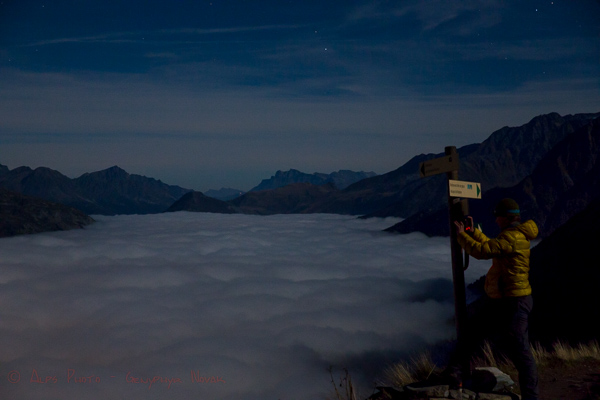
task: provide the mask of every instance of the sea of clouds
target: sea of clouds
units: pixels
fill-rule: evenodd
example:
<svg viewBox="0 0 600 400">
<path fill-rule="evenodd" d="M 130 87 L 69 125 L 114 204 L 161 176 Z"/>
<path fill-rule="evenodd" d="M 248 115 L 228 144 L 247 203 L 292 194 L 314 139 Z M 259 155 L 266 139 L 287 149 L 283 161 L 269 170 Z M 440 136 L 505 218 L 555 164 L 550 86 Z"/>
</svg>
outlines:
<svg viewBox="0 0 600 400">
<path fill-rule="evenodd" d="M 177 399 L 323 399 L 333 392 L 328 367 L 333 366 L 336 381 L 347 367 L 365 399 L 371 394 L 375 378 L 386 365 L 425 347 L 454 337 L 449 238 L 429 238 L 419 233 L 400 235 L 381 232 L 399 220 L 387 219 L 360 220 L 353 217 L 327 214 L 258 216 L 178 212 L 143 216 L 96 216 L 96 223 L 84 229 L 0 239 L 0 398 L 14 400 Z M 489 262 L 472 261 L 466 277 L 469 283 L 485 273 Z"/>
</svg>

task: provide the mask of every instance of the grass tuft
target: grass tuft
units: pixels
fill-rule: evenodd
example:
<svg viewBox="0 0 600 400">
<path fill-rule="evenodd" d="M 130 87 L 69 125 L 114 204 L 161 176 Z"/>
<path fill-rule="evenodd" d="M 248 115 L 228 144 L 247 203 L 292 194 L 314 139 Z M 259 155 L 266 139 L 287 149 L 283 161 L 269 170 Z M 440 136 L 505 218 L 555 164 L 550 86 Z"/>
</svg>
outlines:
<svg viewBox="0 0 600 400">
<path fill-rule="evenodd" d="M 403 362 L 389 366 L 385 373 L 386 378 L 394 386 L 403 386 L 413 382 L 426 380 L 437 373 L 438 369 L 436 364 L 433 361 L 430 352 L 425 352 L 411 358 L 409 362 Z"/>
<path fill-rule="evenodd" d="M 344 369 L 345 374 L 341 376 L 337 384 L 333 375 L 333 367 L 330 366 L 328 370 L 330 374 L 331 380 L 334 390 L 334 397 L 330 398 L 333 400 L 357 400 L 355 389 L 352 383 L 351 377 L 347 369 Z"/>
<path fill-rule="evenodd" d="M 562 342 L 558 341 L 553 346 L 553 353 L 556 358 L 566 362 L 578 361 L 584 359 L 593 359 L 600 360 L 600 347 L 597 341 L 593 341 L 587 344 L 578 344 L 575 348 Z"/>
</svg>

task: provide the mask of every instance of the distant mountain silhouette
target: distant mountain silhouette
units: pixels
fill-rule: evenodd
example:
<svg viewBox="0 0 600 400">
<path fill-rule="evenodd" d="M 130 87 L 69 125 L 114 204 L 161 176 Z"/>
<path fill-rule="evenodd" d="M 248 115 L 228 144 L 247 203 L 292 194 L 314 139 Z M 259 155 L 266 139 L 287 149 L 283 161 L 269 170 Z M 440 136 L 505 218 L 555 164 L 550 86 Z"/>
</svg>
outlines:
<svg viewBox="0 0 600 400">
<path fill-rule="evenodd" d="M 27 196 L 0 188 L 0 237 L 12 236 L 22 234 L 40 233 L 41 232 L 81 228 L 94 222 L 93 219 L 75 208 L 29 196 Z"/>
<path fill-rule="evenodd" d="M 87 173 L 74 180 L 75 184 L 85 196 L 93 201 L 94 207 L 90 210 L 84 210 L 91 214 L 97 213 L 102 214 L 146 214 L 163 212 L 190 190 L 178 186 L 168 185 L 158 180 L 139 175 L 129 174 L 118 166 L 114 166 L 108 169 L 92 173 Z"/>
<path fill-rule="evenodd" d="M 483 201 L 471 201 L 471 213 L 483 222 L 486 230 L 495 226 L 489 218 L 494 203 L 501 197 L 510 196 L 521 202 L 524 216 L 534 218 L 541 226 L 543 235 L 547 235 L 597 197 L 597 186 L 597 122 L 593 122 L 600 114 L 581 114 L 562 116 L 552 113 L 536 117 L 521 127 L 505 127 L 494 132 L 483 143 L 459 147 L 460 163 L 459 179 L 480 182 L 483 190 Z M 419 163 L 443 154 L 419 154 L 396 170 L 380 175 L 342 170 L 331 174 L 308 174 L 295 170 L 279 171 L 246 194 L 224 204 L 212 203 L 196 194 L 189 196 L 176 207 L 198 210 L 210 209 L 214 212 L 238 212 L 262 214 L 291 213 L 332 213 L 382 217 L 393 216 L 405 218 L 403 222 L 389 230 L 400 232 L 422 231 L 432 235 L 448 235 L 446 180 L 444 174 L 420 179 L 418 172 Z M 165 184 L 152 178 L 129 174 L 117 166 L 71 179 L 51 169 L 22 167 L 12 170 L 0 165 L 0 186 L 13 191 L 76 207 L 88 214 L 137 214 L 164 212 L 191 190 Z"/>
<path fill-rule="evenodd" d="M 315 185 L 322 185 L 328 183 L 333 183 L 334 187 L 338 189 L 343 189 L 360 180 L 371 177 L 376 176 L 375 172 L 363 172 L 365 171 L 356 172 L 348 170 L 341 170 L 329 174 L 319 173 L 307 174 L 294 169 L 286 171 L 277 171 L 275 175 L 268 179 L 264 179 L 260 184 L 250 190 L 251 191 L 271 190 L 283 187 L 291 184 L 300 183 L 309 183 Z"/>
<path fill-rule="evenodd" d="M 275 214 L 287 214 L 303 212 L 312 204 L 329 195 L 337 190 L 331 182 L 323 185 L 317 185 L 306 183 L 296 183 L 272 190 L 252 191 L 245 194 L 229 202 L 241 212 L 249 214 L 258 214 L 262 215 Z"/>
<path fill-rule="evenodd" d="M 238 212 L 232 206 L 225 202 L 214 198 L 208 197 L 200 192 L 194 191 L 186 194 L 167 209 L 167 212 L 184 211 L 200 212 L 221 213 L 229 214 Z"/>
<path fill-rule="evenodd" d="M 333 181 L 333 174 L 307 174 L 296 170 L 280 171 L 244 195 L 229 203 L 242 212 L 265 214 L 288 213 L 332 213 L 380 217 L 392 216 L 406 218 L 403 222 L 388 230 L 396 232 L 411 232 L 418 230 L 431 235 L 449 235 L 447 212 L 447 180 L 444 174 L 426 178 L 419 178 L 418 169 L 419 163 L 444 155 L 440 154 L 422 154 L 414 157 L 398 169 L 384 174 L 362 179 L 338 191 L 333 184 L 327 190 L 317 189 L 324 181 Z M 501 128 L 480 144 L 472 144 L 459 148 L 460 164 L 459 179 L 480 182 L 484 191 L 482 201 L 471 201 L 472 213 L 482 220 L 486 228 L 494 229 L 495 225 L 489 218 L 496 201 L 510 193 L 521 200 L 520 192 L 526 193 L 526 188 L 519 189 L 519 194 L 507 190 L 530 176 L 537 182 L 552 170 L 545 167 L 534 173 L 541 162 L 552 151 L 559 152 L 566 146 L 566 139 L 576 137 L 575 132 L 589 128 L 591 121 L 599 117 L 600 113 L 568 115 L 563 117 L 556 113 L 537 116 L 523 126 Z M 528 207 L 524 198 L 524 216 L 529 212 L 541 223 L 542 235 L 546 235 L 583 207 L 591 199 L 583 193 L 594 187 L 593 179 L 588 177 L 589 185 L 580 188 L 580 199 L 578 208 L 568 203 L 559 213 L 557 208 L 546 210 L 550 205 L 548 196 L 542 194 L 534 202 L 535 207 Z M 569 152 L 579 151 L 577 158 L 592 156 L 582 154 L 587 147 L 573 143 L 562 157 L 569 157 Z M 540 187 L 552 188 L 555 184 L 553 180 L 558 177 L 557 172 Z M 289 182 L 300 182 L 307 184 L 302 188 L 289 186 Z M 551 200 L 559 203 L 572 201 L 568 197 Z M 578 173 L 568 178 L 580 179 Z"/>
<path fill-rule="evenodd" d="M 549 151 L 544 156 L 536 165 L 531 173 L 514 186 L 487 190 L 482 195 L 482 200 L 470 200 L 470 212 L 478 222 L 482 223 L 485 231 L 493 236 L 498 233 L 492 212 L 498 201 L 505 197 L 514 198 L 520 205 L 523 219 L 534 219 L 540 228 L 540 237 L 547 236 L 594 200 L 600 197 L 600 118 L 590 120 L 574 132 L 566 136 Z M 436 210 L 422 210 L 396 225 L 387 229 L 388 231 L 405 233 L 417 230 L 432 236 L 437 235 L 448 235 L 449 230 L 447 205 Z"/>
<path fill-rule="evenodd" d="M 484 191 L 497 187 L 505 187 L 514 185 L 532 173 L 540 160 L 555 146 L 567 136 L 600 115 L 600 114 L 585 114 L 569 115 L 561 117 L 557 112 L 533 118 L 529 123 L 519 127 L 505 127 L 494 132 L 482 144 L 472 144 L 459 148 L 460 164 L 459 179 L 480 182 Z M 311 212 L 324 212 L 383 217 L 391 216 L 407 218 L 416 213 L 427 211 L 434 211 L 447 205 L 446 178 L 444 174 L 420 179 L 418 172 L 418 163 L 431 159 L 443 156 L 443 152 L 437 154 L 422 154 L 414 157 L 397 170 L 358 182 L 311 207 Z"/>
<path fill-rule="evenodd" d="M 317 173 L 308 174 L 292 169 L 284 172 L 280 170 L 269 179 L 265 179 L 257 186 L 248 192 L 227 201 L 229 208 L 224 204 L 218 205 L 213 202 L 214 210 L 220 208 L 228 211 L 235 210 L 242 213 L 264 215 L 277 214 L 302 213 L 311 212 L 312 205 L 329 196 L 333 193 L 339 192 L 337 185 L 344 187 L 363 179 L 377 175 L 373 172 L 357 172 L 346 170 L 342 170 L 328 174 Z M 206 211 L 206 199 L 202 198 L 196 200 L 201 204 L 197 204 L 187 196 L 187 201 L 178 203 L 168 211 L 180 210 L 195 211 Z"/>
<path fill-rule="evenodd" d="M 21 167 L 10 170 L 5 167 L 0 170 L 0 187 L 16 192 L 71 206 L 79 209 L 88 214 L 114 215 L 119 214 L 142 214 L 163 212 L 182 196 L 191 190 L 165 184 L 158 180 L 138 175 L 130 174 L 118 167 L 114 166 L 105 170 L 91 173 L 87 173 L 75 179 L 71 179 L 54 170 L 42 167 L 33 170 L 28 167 Z"/>
</svg>

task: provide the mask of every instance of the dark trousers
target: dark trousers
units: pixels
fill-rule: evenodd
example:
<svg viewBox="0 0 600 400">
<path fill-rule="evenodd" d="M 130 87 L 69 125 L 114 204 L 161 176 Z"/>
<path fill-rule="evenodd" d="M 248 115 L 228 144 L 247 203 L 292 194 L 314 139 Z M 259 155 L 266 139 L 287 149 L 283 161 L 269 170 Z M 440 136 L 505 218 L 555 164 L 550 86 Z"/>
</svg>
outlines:
<svg viewBox="0 0 600 400">
<path fill-rule="evenodd" d="M 486 296 L 470 306 L 469 313 L 469 319 L 464 340 L 459 345 L 456 353 L 451 361 L 451 368 L 456 370 L 460 366 L 469 365 L 469 361 L 481 347 L 485 340 L 489 340 L 494 348 L 502 352 L 514 363 L 519 375 L 519 384 L 523 400 L 537 400 L 539 395 L 537 367 L 531 349 L 528 332 L 528 322 L 533 303 L 531 295 L 519 297 L 508 297 L 500 299 L 492 299 Z"/>
</svg>

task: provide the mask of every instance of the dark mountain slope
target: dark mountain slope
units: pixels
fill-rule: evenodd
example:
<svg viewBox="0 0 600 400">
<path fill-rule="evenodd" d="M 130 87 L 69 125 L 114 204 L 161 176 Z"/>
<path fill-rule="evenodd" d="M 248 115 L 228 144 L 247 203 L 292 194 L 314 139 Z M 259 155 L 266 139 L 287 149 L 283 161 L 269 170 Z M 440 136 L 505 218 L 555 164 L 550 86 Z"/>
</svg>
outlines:
<svg viewBox="0 0 600 400">
<path fill-rule="evenodd" d="M 57 171 L 43 167 L 36 168 L 35 170 L 24 166 L 6 172 L 0 176 L 0 186 L 8 190 L 31 196 L 42 198 L 50 201 L 67 204 L 86 201 L 82 196 L 78 194 L 76 186 L 71 179 Z"/>
<path fill-rule="evenodd" d="M 184 211 L 199 212 L 220 213 L 229 214 L 238 212 L 232 206 L 225 202 L 217 199 L 206 196 L 199 192 L 194 191 L 185 194 L 170 207 L 167 210 L 167 212 Z"/>
<path fill-rule="evenodd" d="M 94 220 L 80 211 L 74 208 L 13 192 L 0 188 L 0 237 L 15 236 L 13 235 L 36 233 L 51 231 L 81 228 L 94 222 Z"/>
<path fill-rule="evenodd" d="M 334 187 L 339 189 L 343 189 L 356 182 L 377 175 L 373 172 L 356 172 L 348 170 L 341 170 L 329 174 L 319 173 L 308 174 L 294 169 L 286 171 L 277 171 L 275 175 L 268 179 L 261 180 L 261 183 L 249 191 L 270 190 L 280 188 L 291 184 L 300 183 L 309 183 L 315 185 L 321 185 L 329 183 L 333 183 Z"/>
<path fill-rule="evenodd" d="M 423 154 L 414 157 L 398 169 L 384 174 L 362 180 L 346 188 L 310 205 L 305 211 L 317 213 L 333 213 L 357 215 L 362 214 L 371 214 L 391 206 L 395 205 L 404 198 L 409 198 L 412 192 L 423 184 L 418 175 L 418 167 L 421 162 L 438 157 L 438 154 Z M 473 149 L 473 146 L 467 146 L 458 150 L 460 154 L 466 154 Z M 435 184 L 428 183 L 432 188 Z"/>
<path fill-rule="evenodd" d="M 163 212 L 190 190 L 175 186 L 165 184 L 158 180 L 139 175 L 129 174 L 118 166 L 114 166 L 108 169 L 92 173 L 87 173 L 73 180 L 79 192 L 92 201 L 92 205 L 81 205 L 82 209 L 91 214 L 95 213 L 108 215 L 115 214 L 142 214 Z"/>
<path fill-rule="evenodd" d="M 484 192 L 481 200 L 470 200 L 470 212 L 483 225 L 486 232 L 493 236 L 498 233 L 492 213 L 496 203 L 504 197 L 512 197 L 521 205 L 523 219 L 534 219 L 540 228 L 540 236 L 546 236 L 582 209 L 594 199 L 600 197 L 600 165 L 598 161 L 600 153 L 600 118 L 591 121 L 555 145 L 536 166 L 532 173 L 515 186 L 504 188 L 495 188 Z M 407 233 L 417 230 L 430 235 L 448 235 L 447 206 L 431 211 L 423 210 L 387 230 L 402 233 Z"/>
<path fill-rule="evenodd" d="M 597 199 L 546 238 L 532 250 L 530 279 L 535 303 L 531 323 L 532 339 L 548 343 L 561 339 L 573 342 L 586 342 L 600 338 L 600 326 L 597 322 L 598 313 L 597 307 L 600 302 L 600 291 L 598 287 L 600 280 L 600 271 L 598 257 L 595 251 L 600 241 L 600 199 Z"/>
<path fill-rule="evenodd" d="M 565 138 L 600 115 L 600 114 L 585 114 L 567 115 L 562 117 L 557 112 L 536 117 L 526 124 L 518 127 L 505 127 L 496 131 L 465 159 L 461 161 L 460 179 L 480 182 L 484 188 L 504 187 L 512 186 L 528 176 L 547 153 Z"/>
<path fill-rule="evenodd" d="M 106 215 L 123 214 L 138 214 L 163 212 L 189 190 L 175 186 L 167 185 L 158 180 L 138 175 L 129 174 L 116 166 L 105 170 L 86 174 L 78 178 L 71 179 L 54 170 L 42 167 L 33 170 L 28 167 L 21 167 L 10 170 L 5 167 L 0 169 L 0 187 L 16 192 L 71 206 L 81 210 L 88 214 L 102 214 Z"/>
<path fill-rule="evenodd" d="M 225 201 L 234 199 L 244 194 L 245 192 L 238 189 L 230 188 L 222 188 L 218 190 L 211 189 L 203 193 L 206 196 L 220 200 Z"/>
<path fill-rule="evenodd" d="M 490 137 L 480 144 L 469 145 L 458 149 L 461 162 L 460 179 L 482 183 L 482 187 L 485 191 L 495 187 L 513 186 L 532 173 L 538 162 L 560 141 L 600 114 L 582 114 L 562 116 L 555 113 L 534 117 L 529 123 L 519 127 L 505 127 L 492 133 Z M 318 203 L 311 206 L 310 212 L 325 212 L 355 214 L 366 214 L 379 217 L 394 216 L 406 218 L 418 212 L 433 211 L 445 206 L 446 198 L 445 176 L 439 175 L 427 178 L 419 178 L 418 169 L 419 162 L 443 156 L 443 153 L 416 156 L 397 170 L 376 177 L 365 179 Z"/>
<path fill-rule="evenodd" d="M 532 174 L 511 188 L 497 188 L 488 192 L 483 200 L 470 202 L 471 213 L 478 216 L 487 227 L 495 227 L 491 211 L 499 200 L 505 197 L 514 198 L 520 205 L 524 219 L 534 219 L 540 229 L 540 236 L 545 237 L 596 199 L 600 198 L 600 117 L 567 137 L 553 148 L 536 167 Z"/>
<path fill-rule="evenodd" d="M 253 192 L 249 192 L 229 202 L 243 213 L 267 215 L 270 214 L 287 214 L 304 212 L 312 204 L 328 196 L 337 191 L 331 183 L 323 185 L 315 185 L 308 183 L 297 183 L 276 189 Z"/>
</svg>

